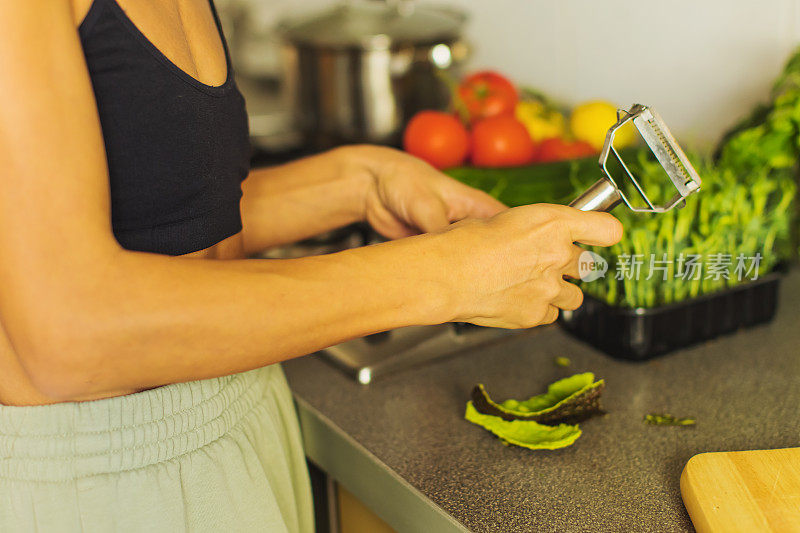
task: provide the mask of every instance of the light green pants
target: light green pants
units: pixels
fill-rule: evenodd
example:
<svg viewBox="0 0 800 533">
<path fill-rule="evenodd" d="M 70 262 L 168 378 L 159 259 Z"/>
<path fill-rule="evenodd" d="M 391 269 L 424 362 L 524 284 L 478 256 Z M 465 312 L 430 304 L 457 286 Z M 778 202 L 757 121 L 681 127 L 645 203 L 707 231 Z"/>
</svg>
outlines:
<svg viewBox="0 0 800 533">
<path fill-rule="evenodd" d="M 227 377 L 166 386 L 127 396 L 88 402 L 31 407 L 0 406 L 0 532 L 175 532 L 273 532 L 310 533 L 313 529 L 313 513 L 308 476 L 293 401 L 279 364 Z"/>
</svg>

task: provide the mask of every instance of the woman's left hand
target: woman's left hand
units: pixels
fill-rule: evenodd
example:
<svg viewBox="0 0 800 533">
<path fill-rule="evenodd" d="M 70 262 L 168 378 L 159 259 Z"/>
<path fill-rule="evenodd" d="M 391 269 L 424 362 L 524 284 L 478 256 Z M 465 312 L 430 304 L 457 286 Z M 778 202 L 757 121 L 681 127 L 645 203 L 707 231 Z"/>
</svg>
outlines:
<svg viewBox="0 0 800 533">
<path fill-rule="evenodd" d="M 378 233 L 390 239 L 394 239 L 441 230 L 453 222 L 467 218 L 488 218 L 506 209 L 505 205 L 483 192 L 465 185 L 449 177 L 418 158 L 391 148 L 365 145 L 348 147 L 352 152 L 353 159 L 367 172 L 367 183 L 364 198 L 364 217 Z"/>
</svg>

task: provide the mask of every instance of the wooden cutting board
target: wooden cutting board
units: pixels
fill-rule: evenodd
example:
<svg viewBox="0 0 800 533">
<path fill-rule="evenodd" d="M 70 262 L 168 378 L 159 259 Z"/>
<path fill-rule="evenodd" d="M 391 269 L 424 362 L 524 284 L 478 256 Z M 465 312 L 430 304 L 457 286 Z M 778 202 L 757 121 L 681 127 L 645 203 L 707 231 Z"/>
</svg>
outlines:
<svg viewBox="0 0 800 533">
<path fill-rule="evenodd" d="M 783 533 L 800 533 L 800 448 L 755 451 L 704 453 L 692 457 L 688 462 L 681 476 L 680 484 L 683 500 L 698 533 L 768 532 Z"/>
</svg>

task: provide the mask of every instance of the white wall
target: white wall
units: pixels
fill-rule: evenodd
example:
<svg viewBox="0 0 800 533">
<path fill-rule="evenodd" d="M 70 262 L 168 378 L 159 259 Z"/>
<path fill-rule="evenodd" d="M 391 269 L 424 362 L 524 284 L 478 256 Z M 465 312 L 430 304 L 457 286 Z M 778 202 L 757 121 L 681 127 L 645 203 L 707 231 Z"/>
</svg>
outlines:
<svg viewBox="0 0 800 533">
<path fill-rule="evenodd" d="M 471 14 L 467 34 L 475 49 L 473 66 L 494 68 L 509 75 L 517 81 L 543 90 L 558 100 L 571 103 L 593 98 L 604 98 L 623 106 L 636 102 L 646 103 L 656 108 L 674 132 L 690 143 L 711 142 L 726 128 L 747 112 L 755 103 L 766 98 L 770 85 L 791 50 L 800 43 L 800 0 L 539 0 L 429 0 L 463 7 Z M 276 13 L 325 5 L 331 0 L 248 0 Z"/>
<path fill-rule="evenodd" d="M 659 2 L 646 0 L 451 0 L 472 13 L 468 34 L 475 46 L 474 66 L 492 67 L 507 73 L 521 83 L 530 84 L 568 103 L 594 98 L 605 98 L 622 106 L 637 101 L 656 108 L 673 131 L 689 141 L 711 141 L 759 101 L 766 98 L 770 86 L 791 50 L 800 44 L 800 0 L 668 0 Z"/>
</svg>

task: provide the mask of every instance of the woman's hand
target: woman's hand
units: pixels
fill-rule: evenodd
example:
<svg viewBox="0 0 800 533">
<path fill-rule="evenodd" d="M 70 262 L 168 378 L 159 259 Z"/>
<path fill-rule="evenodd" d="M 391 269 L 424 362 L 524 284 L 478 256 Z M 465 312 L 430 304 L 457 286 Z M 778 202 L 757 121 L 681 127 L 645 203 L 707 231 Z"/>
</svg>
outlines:
<svg viewBox="0 0 800 533">
<path fill-rule="evenodd" d="M 443 229 L 453 222 L 468 218 L 487 218 L 507 209 L 505 205 L 483 192 L 467 186 L 447 176 L 420 159 L 391 148 L 364 145 L 344 148 L 364 172 L 367 178 L 364 193 L 364 217 L 377 232 L 390 239 L 395 239 Z"/>
<path fill-rule="evenodd" d="M 241 204 L 243 223 L 242 241 L 245 253 L 250 255 L 278 245 L 294 242 L 366 219 L 383 236 L 394 239 L 443 229 L 451 222 L 470 217 L 489 217 L 505 209 L 504 205 L 482 192 L 464 185 L 448 177 L 421 160 L 397 150 L 380 146 L 360 145 L 342 147 L 275 167 L 254 169 L 243 183 L 243 198 Z"/>
<path fill-rule="evenodd" d="M 581 305 L 583 296 L 581 290 L 563 277 L 578 279 L 578 258 L 583 249 L 573 243 L 603 246 L 609 246 L 621 240 L 622 226 L 617 219 L 606 213 L 584 212 L 561 205 L 537 204 L 507 210 L 487 220 L 469 220 L 454 224 L 446 231 L 429 237 L 434 251 L 431 255 L 440 272 L 439 280 L 446 288 L 446 320 L 470 322 L 478 325 L 508 328 L 526 328 L 552 322 L 557 318 L 559 309 L 572 310 Z"/>
</svg>

